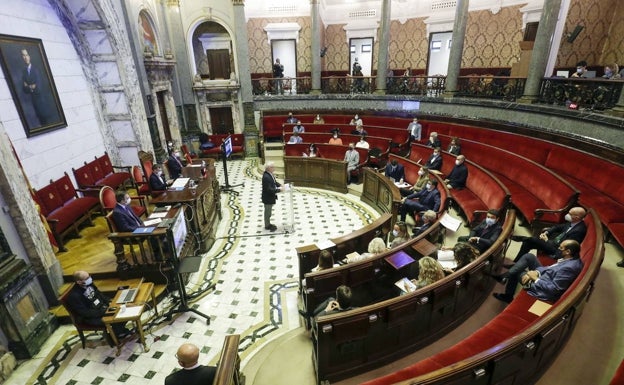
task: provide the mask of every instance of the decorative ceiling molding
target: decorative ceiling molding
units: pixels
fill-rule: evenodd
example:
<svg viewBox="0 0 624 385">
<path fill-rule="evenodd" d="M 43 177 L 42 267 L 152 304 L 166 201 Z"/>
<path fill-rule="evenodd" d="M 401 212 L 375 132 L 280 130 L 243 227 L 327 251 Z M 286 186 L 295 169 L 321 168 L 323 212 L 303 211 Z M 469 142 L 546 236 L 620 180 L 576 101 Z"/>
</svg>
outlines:
<svg viewBox="0 0 624 385">
<path fill-rule="evenodd" d="M 370 20 L 361 20 L 350 22 L 342 28 L 346 31 L 347 44 L 352 38 L 366 38 L 371 37 L 376 38 L 377 35 L 378 23 L 376 20 L 368 19 Z"/>
</svg>

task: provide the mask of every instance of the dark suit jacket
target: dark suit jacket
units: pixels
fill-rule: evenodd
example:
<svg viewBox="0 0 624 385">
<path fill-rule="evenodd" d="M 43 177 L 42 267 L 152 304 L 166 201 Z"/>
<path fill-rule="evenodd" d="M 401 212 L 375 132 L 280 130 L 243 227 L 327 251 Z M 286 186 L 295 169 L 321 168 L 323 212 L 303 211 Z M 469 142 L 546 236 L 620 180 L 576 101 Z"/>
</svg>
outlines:
<svg viewBox="0 0 624 385">
<path fill-rule="evenodd" d="M 578 258 L 574 259 L 568 259 L 546 267 L 539 267 L 536 269 L 540 274 L 540 278 L 527 289 L 528 294 L 541 300 L 555 302 L 562 295 L 573 282 L 582 270 L 583 266 L 583 262 Z"/>
<path fill-rule="evenodd" d="M 68 295 L 67 302 L 73 313 L 79 317 L 78 322 L 84 322 L 93 325 L 101 325 L 102 323 L 101 318 L 105 313 L 110 301 L 107 297 L 103 295 L 95 285 L 91 285 L 94 291 L 94 294 L 92 298 L 88 298 L 84 295 L 85 289 L 75 283 Z"/>
<path fill-rule="evenodd" d="M 441 147 L 441 143 L 439 139 L 439 138 L 433 142 L 432 143 L 430 139 L 428 140 L 426 145 L 429 147 L 436 148 Z"/>
<path fill-rule="evenodd" d="M 151 190 L 155 191 L 159 191 L 166 190 L 167 188 L 166 182 L 164 181 L 162 177 L 158 177 L 155 173 L 150 174 L 149 182 Z"/>
<path fill-rule="evenodd" d="M 586 225 L 584 221 L 580 221 L 573 227 L 567 231 L 570 226 L 572 224 L 568 222 L 556 225 L 546 229 L 545 231 L 548 231 L 549 240 L 552 240 L 557 237 L 557 235 L 565 231 L 567 232 L 561 240 L 561 242 L 565 240 L 576 240 L 580 244 L 584 240 L 587 230 Z M 557 246 L 560 244 L 558 242 Z"/>
<path fill-rule="evenodd" d="M 496 222 L 495 224 L 488 227 L 485 220 L 478 225 L 473 229 L 469 232 L 469 237 L 480 237 L 479 242 L 473 245 L 478 248 L 481 253 L 485 252 L 498 238 L 502 231 L 502 227 L 500 223 Z"/>
<path fill-rule="evenodd" d="M 397 182 L 401 179 L 405 179 L 404 166 L 398 163 L 397 164 L 395 169 L 393 171 L 393 167 L 392 164 L 388 163 L 385 170 L 385 175 L 392 178 Z"/>
<path fill-rule="evenodd" d="M 468 170 L 465 164 L 464 163 L 454 166 L 450 174 L 447 176 L 448 182 L 452 187 L 456 189 L 460 189 L 465 187 L 468 174 Z"/>
<path fill-rule="evenodd" d="M 127 210 L 119 204 L 116 204 L 115 208 L 114 206 L 112 217 L 114 221 L 118 231 L 123 232 L 131 232 L 143 224 L 141 219 L 137 217 L 131 209 Z"/>
<path fill-rule="evenodd" d="M 211 385 L 214 379 L 216 372 L 216 367 L 199 365 L 199 366 L 190 370 L 181 369 L 167 376 L 165 380 L 165 385 Z"/>
<path fill-rule="evenodd" d="M 432 154 L 424 166 L 428 167 L 431 170 L 436 170 L 440 171 L 442 166 L 442 156 L 440 155 L 434 160 Z"/>
<path fill-rule="evenodd" d="M 172 155 L 168 157 L 167 164 L 170 175 L 170 178 L 175 179 L 181 176 L 182 167 L 181 162 L 173 155 Z"/>
<path fill-rule="evenodd" d="M 405 198 L 410 199 L 418 198 L 418 201 L 424 206 L 436 212 L 439 210 L 441 202 L 440 193 L 436 188 L 431 191 L 426 190 L 428 189 L 424 189 L 416 193 L 410 195 Z"/>
<path fill-rule="evenodd" d="M 262 178 L 262 202 L 265 204 L 275 204 L 277 197 L 277 187 L 282 186 L 274 178 L 269 172 L 265 171 Z"/>
</svg>

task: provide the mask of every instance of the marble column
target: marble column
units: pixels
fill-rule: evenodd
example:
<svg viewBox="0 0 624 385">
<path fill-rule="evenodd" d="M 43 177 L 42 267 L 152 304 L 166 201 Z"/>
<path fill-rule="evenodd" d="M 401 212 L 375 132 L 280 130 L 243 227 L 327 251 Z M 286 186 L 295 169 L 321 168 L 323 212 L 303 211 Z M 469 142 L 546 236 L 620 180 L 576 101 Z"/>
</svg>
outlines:
<svg viewBox="0 0 624 385">
<path fill-rule="evenodd" d="M 311 42 L 311 66 L 312 64 L 311 72 L 312 88 L 310 94 L 321 94 L 321 60 L 320 56 L 321 44 L 321 37 L 322 39 L 319 11 L 319 0 L 310 0 L 311 8 L 312 37 Z"/>
<path fill-rule="evenodd" d="M 380 33 L 378 52 L 378 58 L 376 82 L 376 89 L 375 94 L 380 94 L 382 95 L 386 93 L 386 77 L 388 66 L 388 54 L 390 38 L 391 8 L 391 0 L 383 0 L 382 5 Z"/>
<path fill-rule="evenodd" d="M 250 75 L 250 73 L 248 39 L 247 27 L 246 23 L 244 5 L 244 0 L 232 0 L 234 15 L 234 33 L 237 61 L 237 73 L 240 84 L 240 94 L 243 103 L 249 102 L 253 102 L 252 85 Z M 245 127 L 249 124 L 253 124 L 253 122 L 245 122 Z"/>
<path fill-rule="evenodd" d="M 462 58 L 466 27 L 468 15 L 469 4 L 469 0 L 457 0 L 457 5 L 454 22 L 452 37 L 452 45 L 450 53 L 445 88 L 445 96 L 451 96 L 457 92 L 457 87 L 458 79 L 461 67 Z"/>
<path fill-rule="evenodd" d="M 544 3 L 533 49 L 523 96 L 519 100 L 519 102 L 530 103 L 538 99 L 540 83 L 545 73 L 551 45 L 551 41 L 557 22 L 557 20 L 561 5 L 561 0 L 545 0 Z"/>
</svg>

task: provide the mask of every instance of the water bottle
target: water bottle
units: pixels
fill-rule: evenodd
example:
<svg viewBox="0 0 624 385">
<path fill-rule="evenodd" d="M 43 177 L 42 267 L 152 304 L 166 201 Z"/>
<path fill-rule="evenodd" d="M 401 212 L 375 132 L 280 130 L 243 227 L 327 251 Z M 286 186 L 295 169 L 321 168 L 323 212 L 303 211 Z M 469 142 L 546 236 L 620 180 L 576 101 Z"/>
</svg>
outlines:
<svg viewBox="0 0 624 385">
<path fill-rule="evenodd" d="M 205 178 L 206 176 L 206 162 L 203 160 L 202 159 L 201 168 L 200 170 L 202 178 Z"/>
</svg>

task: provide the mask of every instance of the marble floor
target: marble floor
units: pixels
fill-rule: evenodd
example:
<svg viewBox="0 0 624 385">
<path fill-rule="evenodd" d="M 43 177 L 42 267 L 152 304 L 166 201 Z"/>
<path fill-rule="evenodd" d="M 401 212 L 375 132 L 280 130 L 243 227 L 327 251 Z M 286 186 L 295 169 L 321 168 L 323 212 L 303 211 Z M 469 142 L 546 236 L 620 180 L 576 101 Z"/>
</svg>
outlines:
<svg viewBox="0 0 624 385">
<path fill-rule="evenodd" d="M 198 345 L 201 351 L 200 361 L 204 363 L 216 363 L 225 334 L 241 334 L 241 341 L 239 351 L 243 362 L 257 352 L 267 343 L 300 326 L 297 304 L 297 268 L 296 247 L 349 233 L 376 219 L 377 213 L 353 194 L 338 194 L 322 190 L 297 188 L 291 193 L 281 193 L 273 212 L 273 223 L 279 227 L 274 234 L 263 228 L 263 206 L 260 200 L 261 190 L 261 167 L 257 158 L 227 162 L 230 185 L 245 184 L 234 189 L 241 194 L 225 193 L 221 195 L 224 216 L 218 227 L 216 243 L 204 256 L 200 271 L 192 276 L 186 291 L 193 293 L 216 282 L 216 288 L 200 296 L 191 303 L 193 307 L 211 317 L 210 325 L 193 313 L 183 313 L 171 322 L 159 316 L 149 323 L 146 335 L 149 352 L 144 352 L 141 345 L 134 341 L 124 346 L 119 357 L 98 335 L 92 335 L 86 348 L 82 349 L 77 335 L 71 326 L 61 326 L 47 342 L 35 358 L 21 363 L 6 383 L 7 385 L 42 384 L 74 385 L 161 384 L 166 376 L 177 368 L 177 360 L 173 357 L 179 345 L 189 341 Z M 217 173 L 223 182 L 222 163 L 217 163 Z M 165 310 L 171 302 L 167 299 L 158 306 Z"/>
</svg>

